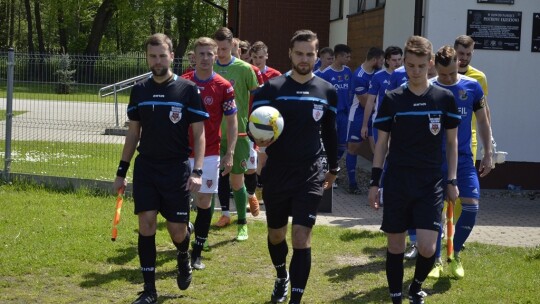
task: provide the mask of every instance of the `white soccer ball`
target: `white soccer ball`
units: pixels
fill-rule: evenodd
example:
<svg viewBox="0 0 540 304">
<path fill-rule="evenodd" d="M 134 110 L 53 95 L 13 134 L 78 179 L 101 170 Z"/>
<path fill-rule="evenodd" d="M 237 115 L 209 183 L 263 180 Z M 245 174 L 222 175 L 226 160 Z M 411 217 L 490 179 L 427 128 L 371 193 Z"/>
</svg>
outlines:
<svg viewBox="0 0 540 304">
<path fill-rule="evenodd" d="M 251 114 L 249 118 L 249 130 L 253 138 L 261 141 L 265 141 L 278 138 L 282 132 L 284 127 L 284 122 L 283 118 L 278 110 L 273 107 L 269 106 L 262 106 L 255 109 Z"/>
</svg>

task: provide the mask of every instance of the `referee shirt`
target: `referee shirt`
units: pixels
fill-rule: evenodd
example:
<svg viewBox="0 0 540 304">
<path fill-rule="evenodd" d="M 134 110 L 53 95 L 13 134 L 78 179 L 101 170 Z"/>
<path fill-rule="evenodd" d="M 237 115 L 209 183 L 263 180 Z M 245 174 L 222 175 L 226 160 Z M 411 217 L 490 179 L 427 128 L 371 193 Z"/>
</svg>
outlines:
<svg viewBox="0 0 540 304">
<path fill-rule="evenodd" d="M 188 135 L 189 124 L 208 119 L 208 114 L 203 105 L 196 85 L 192 82 L 174 75 L 171 79 L 163 83 L 156 83 L 151 77 L 136 85 L 132 89 L 127 112 L 128 118 L 133 121 L 139 121 L 141 125 L 141 135 L 138 150 L 139 154 L 154 160 L 165 161 L 187 160 L 191 150 L 189 146 Z"/>
</svg>

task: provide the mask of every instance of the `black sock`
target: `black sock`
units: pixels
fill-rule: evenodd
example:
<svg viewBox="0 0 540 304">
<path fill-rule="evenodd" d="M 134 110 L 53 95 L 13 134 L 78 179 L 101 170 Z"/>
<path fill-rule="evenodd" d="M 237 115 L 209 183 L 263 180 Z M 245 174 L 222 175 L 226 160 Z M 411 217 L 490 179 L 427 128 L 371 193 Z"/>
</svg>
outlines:
<svg viewBox="0 0 540 304">
<path fill-rule="evenodd" d="M 268 247 L 271 259 L 274 266 L 277 272 L 277 278 L 287 278 L 286 263 L 286 259 L 288 252 L 288 246 L 286 240 L 283 240 L 281 243 L 274 245 L 268 240 Z"/>
<path fill-rule="evenodd" d="M 290 304 L 300 304 L 309 276 L 311 267 L 311 248 L 306 248 L 304 249 L 293 249 L 293 254 L 291 260 L 289 274 L 290 272 L 291 291 Z"/>
<path fill-rule="evenodd" d="M 151 236 L 144 236 L 139 233 L 138 240 L 138 251 L 141 269 L 142 274 L 144 282 L 145 290 L 151 290 L 155 291 L 155 277 L 156 255 L 155 234 Z"/>
<path fill-rule="evenodd" d="M 255 192 L 257 185 L 257 177 L 255 173 L 251 174 L 244 174 L 244 182 L 246 189 L 246 190 L 249 195 L 253 195 Z"/>
<path fill-rule="evenodd" d="M 433 267 L 436 258 L 434 254 L 430 257 L 426 258 L 420 254 L 417 255 L 414 277 L 409 290 L 409 294 L 414 294 L 418 293 L 421 289 L 422 284 Z"/>
<path fill-rule="evenodd" d="M 184 239 L 181 243 L 178 243 L 173 240 L 173 244 L 174 244 L 178 251 L 178 255 L 177 257 L 179 261 L 182 260 L 183 260 L 187 257 L 188 257 L 189 244 L 190 240 L 190 232 L 188 228 L 186 235 Z"/>
<path fill-rule="evenodd" d="M 220 202 L 221 210 L 224 211 L 229 211 L 230 209 L 230 185 L 229 174 L 222 176 L 220 173 L 218 184 L 218 197 Z"/>
<path fill-rule="evenodd" d="M 211 217 L 211 208 L 204 209 L 197 207 L 197 213 L 195 223 L 194 225 L 195 229 L 195 242 L 193 246 L 192 255 L 193 259 L 194 258 L 200 257 L 203 246 L 207 239 L 210 225 Z"/>
<path fill-rule="evenodd" d="M 403 265 L 404 253 L 398 254 L 393 254 L 388 251 L 387 250 L 386 268 L 386 273 L 390 294 L 393 304 L 402 303 L 402 286 L 403 282 L 404 270 Z"/>
</svg>

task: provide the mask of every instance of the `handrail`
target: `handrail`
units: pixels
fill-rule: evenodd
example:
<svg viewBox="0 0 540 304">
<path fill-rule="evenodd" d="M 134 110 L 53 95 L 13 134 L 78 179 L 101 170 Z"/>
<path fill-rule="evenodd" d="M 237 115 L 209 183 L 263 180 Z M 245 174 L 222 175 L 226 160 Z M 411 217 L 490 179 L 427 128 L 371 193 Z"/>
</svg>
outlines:
<svg viewBox="0 0 540 304">
<path fill-rule="evenodd" d="M 98 95 L 102 98 L 114 94 L 115 111 L 116 121 L 116 128 L 120 127 L 119 126 L 119 116 L 118 105 L 117 92 L 119 92 L 132 87 L 139 81 L 148 78 L 153 72 L 149 72 L 126 80 L 118 82 L 114 84 L 103 87 L 99 90 Z"/>
</svg>

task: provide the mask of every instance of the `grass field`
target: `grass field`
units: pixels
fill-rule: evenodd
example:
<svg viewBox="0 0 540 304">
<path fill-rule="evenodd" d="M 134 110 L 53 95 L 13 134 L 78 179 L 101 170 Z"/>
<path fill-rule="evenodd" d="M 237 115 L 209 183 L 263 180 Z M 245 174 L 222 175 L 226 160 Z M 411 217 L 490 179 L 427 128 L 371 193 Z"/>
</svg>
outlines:
<svg viewBox="0 0 540 304">
<path fill-rule="evenodd" d="M 15 99 L 32 99 L 41 100 L 64 101 L 95 102 L 115 102 L 112 96 L 101 98 L 97 95 L 101 86 L 96 85 L 76 84 L 72 84 L 72 92 L 69 94 L 57 94 L 55 91 L 55 84 L 33 83 L 25 83 L 23 84 L 18 84 L 14 86 L 13 95 Z M 127 104 L 129 100 L 129 90 L 117 93 L 118 102 Z M 0 96 L 2 97 L 6 96 L 6 85 L 4 83 L 0 85 Z"/>
<path fill-rule="evenodd" d="M 0 110 L 0 121 L 5 120 L 6 120 L 6 110 Z M 26 111 L 13 111 L 13 116 L 14 116 L 26 113 Z"/>
<path fill-rule="evenodd" d="M 138 268 L 136 218 L 133 214 L 133 202 L 128 198 L 124 201 L 117 242 L 111 242 L 110 236 L 115 204 L 115 196 L 82 189 L 75 192 L 54 190 L 25 184 L 0 185 L 0 264 L 0 303 L 130 303 L 141 289 L 142 278 Z M 273 284 L 274 272 L 267 251 L 264 221 L 250 220 L 250 240 L 241 243 L 234 241 L 235 226 L 210 231 L 211 252 L 203 252 L 207 269 L 194 272 L 193 284 L 185 291 L 177 290 L 175 279 L 175 250 L 167 235 L 166 228 L 161 220 L 156 239 L 158 249 L 157 272 L 157 285 L 160 303 L 268 303 Z M 311 273 L 303 303 L 389 303 L 384 266 L 385 250 L 385 237 L 380 233 L 324 226 L 315 226 L 312 245 L 313 253 Z M 540 283 L 540 248 L 509 248 L 472 243 L 468 244 L 463 254 L 466 277 L 459 281 L 450 277 L 448 268 L 438 282 L 427 281 L 424 286 L 428 294 L 427 303 L 539 303 L 538 287 Z M 414 266 L 414 262 L 405 262 L 405 288 L 410 281 Z"/>
</svg>

